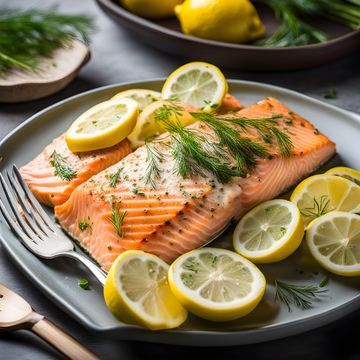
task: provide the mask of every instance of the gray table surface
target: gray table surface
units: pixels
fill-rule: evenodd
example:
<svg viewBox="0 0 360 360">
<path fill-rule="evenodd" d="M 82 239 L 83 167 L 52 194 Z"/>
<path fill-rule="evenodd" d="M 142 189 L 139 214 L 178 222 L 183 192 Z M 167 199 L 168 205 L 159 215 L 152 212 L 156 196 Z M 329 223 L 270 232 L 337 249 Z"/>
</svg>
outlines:
<svg viewBox="0 0 360 360">
<path fill-rule="evenodd" d="M 260 344 L 223 348 L 194 348 L 125 341 L 116 341 L 95 337 L 58 308 L 39 291 L 13 264 L 0 245 L 0 282 L 15 291 L 32 305 L 34 309 L 62 328 L 104 359 L 137 359 L 159 357 L 205 358 L 213 359 L 238 357 L 256 359 L 314 359 L 360 359 L 360 345 L 358 339 L 360 316 L 359 310 L 338 321 L 326 326 L 295 336 Z M 105 15 L 93 0 L 14 0 L 10 3 L 6 0 L 0 0 L 0 7 L 6 4 L 22 8 L 57 4 L 61 12 L 71 14 L 86 13 L 94 16 L 98 29 L 91 44 L 92 58 L 70 85 L 60 92 L 41 100 L 19 104 L 0 104 L 0 140 L 30 116 L 50 105 L 76 94 L 105 85 L 167 76 L 180 65 L 184 64 L 184 60 L 160 53 L 144 43 L 139 42 Z M 285 87 L 319 99 L 348 110 L 360 112 L 360 51 L 352 56 L 330 64 L 306 70 L 274 73 L 266 72 L 250 72 L 222 69 L 227 78 L 257 81 Z M 49 346 L 32 334 L 25 331 L 19 331 L 14 333 L 0 334 L 0 359 L 58 359 L 64 358 Z M 331 87 L 338 92 L 338 99 L 326 100 L 322 98 L 321 93 Z"/>
</svg>

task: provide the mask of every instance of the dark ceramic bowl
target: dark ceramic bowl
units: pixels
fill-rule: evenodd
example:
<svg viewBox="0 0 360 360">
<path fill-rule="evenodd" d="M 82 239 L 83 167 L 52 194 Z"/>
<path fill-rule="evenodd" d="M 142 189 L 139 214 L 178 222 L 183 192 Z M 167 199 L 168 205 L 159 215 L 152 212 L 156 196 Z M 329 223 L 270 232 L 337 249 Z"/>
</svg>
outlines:
<svg viewBox="0 0 360 360">
<path fill-rule="evenodd" d="M 121 7 L 117 0 L 96 0 L 104 12 L 130 32 L 135 37 L 153 47 L 170 54 L 192 61 L 206 61 L 222 67 L 245 70 L 270 71 L 292 70 L 311 67 L 327 63 L 349 55 L 353 53 L 360 48 L 360 29 L 354 30 L 339 24 L 320 19 L 314 19 L 311 24 L 331 35 L 332 39 L 323 43 L 303 46 L 282 48 L 265 48 L 252 45 L 234 44 L 208 40 L 193 37 L 183 34 L 180 30 L 179 22 L 175 17 L 159 21 L 151 21 L 133 14 Z M 263 22 L 267 29 L 266 37 L 272 34 L 278 26 L 277 22 L 272 11 L 265 6 L 255 4 Z"/>
</svg>

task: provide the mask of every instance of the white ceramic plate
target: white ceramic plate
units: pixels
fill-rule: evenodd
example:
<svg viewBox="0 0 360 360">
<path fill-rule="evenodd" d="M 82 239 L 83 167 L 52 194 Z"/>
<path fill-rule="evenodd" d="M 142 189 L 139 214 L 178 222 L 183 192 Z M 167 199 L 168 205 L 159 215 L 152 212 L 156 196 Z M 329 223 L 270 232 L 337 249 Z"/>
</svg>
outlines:
<svg viewBox="0 0 360 360">
<path fill-rule="evenodd" d="M 96 279 L 79 264 L 69 259 L 44 260 L 36 257 L 25 248 L 14 235 L 2 218 L 0 218 L 0 237 L 3 246 L 8 255 L 24 274 L 49 298 L 67 313 L 92 332 L 99 335 L 126 340 L 137 340 L 161 343 L 198 346 L 228 346 L 261 342 L 292 335 L 335 321 L 360 307 L 360 284 L 358 278 L 343 278 L 326 272 L 312 259 L 304 244 L 289 258 L 279 263 L 259 266 L 267 278 L 267 286 L 264 298 L 259 305 L 252 313 L 241 319 L 225 323 L 213 323 L 189 314 L 188 320 L 176 330 L 153 332 L 140 328 L 123 324 L 113 317 L 105 304 L 101 285 L 97 283 Z M 97 89 L 78 95 L 54 105 L 33 116 L 7 136 L 0 144 L 1 170 L 10 169 L 13 163 L 22 166 L 38 155 L 51 140 L 67 130 L 71 123 L 82 113 L 95 104 L 109 99 L 118 92 L 133 88 L 160 90 L 164 81 L 162 79 L 145 82 L 110 86 Z M 360 170 L 357 147 L 360 137 L 360 118 L 356 115 L 295 92 L 281 88 L 264 84 L 234 80 L 229 81 L 230 92 L 246 106 L 270 96 L 277 98 L 295 112 L 307 119 L 337 144 L 338 154 L 317 172 L 324 172 L 330 167 L 342 165 Z M 318 297 L 309 309 L 293 308 L 289 313 L 285 305 L 275 301 L 274 279 L 294 284 L 319 284 L 326 274 L 330 278 L 325 288 L 330 290 L 326 294 Z M 231 249 L 231 234 L 212 245 Z M 78 281 L 85 278 L 90 282 L 89 290 L 82 290 L 78 285 Z M 47 208 L 48 213 L 53 214 L 52 209 Z"/>
</svg>

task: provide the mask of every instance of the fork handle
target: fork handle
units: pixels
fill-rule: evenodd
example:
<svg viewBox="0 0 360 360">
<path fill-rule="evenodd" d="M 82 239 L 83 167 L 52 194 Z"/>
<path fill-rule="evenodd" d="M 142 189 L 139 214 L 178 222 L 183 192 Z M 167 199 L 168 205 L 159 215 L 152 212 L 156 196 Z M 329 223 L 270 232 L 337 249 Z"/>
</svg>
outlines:
<svg viewBox="0 0 360 360">
<path fill-rule="evenodd" d="M 31 330 L 52 345 L 71 360 L 80 360 L 84 359 L 91 360 L 102 360 L 94 353 L 88 349 L 60 328 L 45 318 L 44 318 L 32 326 Z"/>
<path fill-rule="evenodd" d="M 64 253 L 58 254 L 64 256 L 69 257 L 78 261 L 84 265 L 97 279 L 101 284 L 103 286 L 105 286 L 106 278 L 107 276 L 103 270 L 102 270 L 96 265 L 91 261 L 82 255 L 72 250 L 73 251 L 62 252 Z"/>
</svg>

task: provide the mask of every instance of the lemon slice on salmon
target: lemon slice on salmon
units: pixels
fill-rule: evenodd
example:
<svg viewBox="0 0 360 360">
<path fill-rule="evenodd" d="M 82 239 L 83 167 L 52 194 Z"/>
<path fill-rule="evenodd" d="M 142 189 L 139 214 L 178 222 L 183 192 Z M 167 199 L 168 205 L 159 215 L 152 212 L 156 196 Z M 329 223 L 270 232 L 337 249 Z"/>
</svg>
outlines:
<svg viewBox="0 0 360 360">
<path fill-rule="evenodd" d="M 329 175 L 315 175 L 304 180 L 296 187 L 292 194 L 290 199 L 300 210 L 303 216 L 305 229 L 307 229 L 308 225 L 315 219 L 324 215 L 332 211 L 341 211 L 357 213 L 360 212 L 360 187 L 346 178 Z"/>
<path fill-rule="evenodd" d="M 136 124 L 138 112 L 138 103 L 134 100 L 126 98 L 106 101 L 96 105 L 88 110 L 77 118 L 69 129 L 66 135 L 66 141 L 70 150 L 74 152 L 82 152 L 95 150 L 110 147 L 120 142 L 130 134 Z"/>
<path fill-rule="evenodd" d="M 197 121 L 197 120 L 190 115 L 189 112 L 199 112 L 199 109 L 191 105 L 175 101 L 165 101 L 161 100 L 152 103 L 148 106 L 140 113 L 135 127 L 132 132 L 128 137 L 132 148 L 135 149 L 145 144 L 145 138 L 155 137 L 167 131 L 164 128 L 160 126 L 156 120 L 157 116 L 167 116 L 169 121 L 175 122 L 179 121 L 183 126 L 187 126 Z"/>
<path fill-rule="evenodd" d="M 169 265 L 155 255 L 135 250 L 128 250 L 121 254 L 116 260 L 112 266 L 108 274 L 104 289 L 104 294 L 105 300 L 111 312 L 121 321 L 128 324 L 146 327 L 152 330 L 169 329 L 177 327 L 183 323 L 187 317 L 187 311 L 174 296 L 170 288 L 168 281 L 168 273 Z"/>
<path fill-rule="evenodd" d="M 161 100 L 161 93 L 156 91 L 144 89 L 132 89 L 124 91 L 117 93 L 117 94 L 110 99 L 112 100 L 126 98 L 130 98 L 134 100 L 138 103 L 139 107 L 139 112 L 143 111 L 150 104 L 155 101 Z"/>
<path fill-rule="evenodd" d="M 327 171 L 325 174 L 330 175 L 339 176 L 351 181 L 360 186 L 360 172 L 350 168 L 346 167 L 336 167 Z"/>
<path fill-rule="evenodd" d="M 312 255 L 319 264 L 329 271 L 338 275 L 347 276 L 360 276 L 360 216 L 351 213 L 341 212 L 333 212 L 315 220 L 309 225 L 306 236 L 306 243 Z"/>
<path fill-rule="evenodd" d="M 238 224 L 234 232 L 233 239 L 233 246 L 238 253 L 255 263 L 271 263 L 283 260 L 292 254 L 298 248 L 302 241 L 304 234 L 304 228 L 302 216 L 298 208 L 291 202 L 284 200 L 276 199 L 260 204 L 245 215 Z"/>
<path fill-rule="evenodd" d="M 194 106 L 206 112 L 216 112 L 216 109 L 221 106 L 222 102 L 228 91 L 228 84 L 223 74 L 216 66 L 202 62 L 191 62 L 177 69 L 169 76 L 164 85 L 162 91 L 162 98 L 164 99 L 177 100 Z"/>
<path fill-rule="evenodd" d="M 234 320 L 250 313 L 258 304 L 262 298 L 264 293 L 266 284 L 265 277 L 255 265 L 248 260 L 234 252 L 226 250 L 213 248 L 205 248 L 191 251 L 179 257 L 171 266 L 169 272 L 169 282 L 174 295 L 187 310 L 202 318 L 217 322 Z"/>
</svg>

